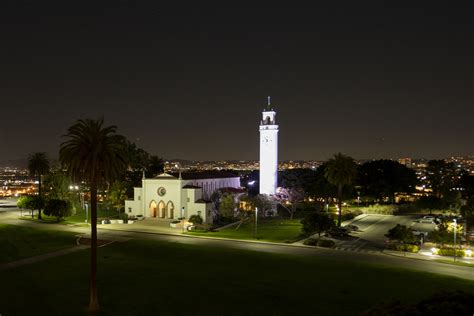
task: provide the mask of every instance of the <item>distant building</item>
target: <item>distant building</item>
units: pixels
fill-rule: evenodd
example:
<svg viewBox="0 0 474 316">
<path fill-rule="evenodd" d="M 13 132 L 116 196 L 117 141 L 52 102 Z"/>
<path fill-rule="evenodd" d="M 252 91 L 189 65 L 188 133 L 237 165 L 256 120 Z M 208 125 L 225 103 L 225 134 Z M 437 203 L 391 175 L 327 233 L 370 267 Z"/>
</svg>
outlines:
<svg viewBox="0 0 474 316">
<path fill-rule="evenodd" d="M 200 215 L 206 223 L 212 223 L 212 216 L 213 204 L 210 200 L 212 193 L 219 189 L 228 188 L 240 189 L 240 178 L 232 173 L 220 171 L 209 171 L 205 172 L 187 172 L 176 174 L 163 173 L 154 178 L 142 179 L 142 187 L 134 187 L 134 200 L 125 200 L 125 211 L 130 215 L 140 215 L 146 218 L 151 218 L 159 220 L 175 220 L 181 217 L 188 219 L 193 215 Z"/>
<path fill-rule="evenodd" d="M 407 166 L 405 167 L 411 168 L 412 166 L 412 159 L 410 158 L 402 158 L 398 159 L 398 161 L 400 164 Z"/>
</svg>

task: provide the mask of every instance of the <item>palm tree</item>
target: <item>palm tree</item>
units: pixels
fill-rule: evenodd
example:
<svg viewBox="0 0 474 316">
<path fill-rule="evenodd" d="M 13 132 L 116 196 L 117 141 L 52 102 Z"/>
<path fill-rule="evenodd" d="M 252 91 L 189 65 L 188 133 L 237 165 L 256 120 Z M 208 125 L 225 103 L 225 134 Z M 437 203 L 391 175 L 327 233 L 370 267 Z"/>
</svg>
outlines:
<svg viewBox="0 0 474 316">
<path fill-rule="evenodd" d="M 102 117 L 101 119 L 95 120 L 87 119 L 78 121 L 68 129 L 68 133 L 63 136 L 69 139 L 62 143 L 60 149 L 60 161 L 74 180 L 83 180 L 89 185 L 90 189 L 91 221 L 91 249 L 90 294 L 89 311 L 98 311 L 99 307 L 96 282 L 97 266 L 97 189 L 114 180 L 125 171 L 126 165 L 126 154 L 124 148 L 125 140 L 123 136 L 116 134 L 116 126 L 112 126 L 104 127 L 104 121 Z"/>
<path fill-rule="evenodd" d="M 50 164 L 45 152 L 37 152 L 29 155 L 28 160 L 28 168 L 30 176 L 37 177 L 38 183 L 38 192 L 39 200 L 43 199 L 42 198 L 42 176 L 48 173 L 50 169 Z M 38 220 L 41 220 L 41 207 L 38 210 Z"/>
<path fill-rule="evenodd" d="M 355 179 L 357 175 L 357 166 L 353 158 L 339 153 L 334 155 L 334 157 L 328 161 L 326 165 L 325 176 L 329 183 L 337 187 L 338 203 L 338 226 L 342 225 L 341 224 L 342 200 L 342 191 L 344 186 L 348 186 L 352 184 Z"/>
</svg>

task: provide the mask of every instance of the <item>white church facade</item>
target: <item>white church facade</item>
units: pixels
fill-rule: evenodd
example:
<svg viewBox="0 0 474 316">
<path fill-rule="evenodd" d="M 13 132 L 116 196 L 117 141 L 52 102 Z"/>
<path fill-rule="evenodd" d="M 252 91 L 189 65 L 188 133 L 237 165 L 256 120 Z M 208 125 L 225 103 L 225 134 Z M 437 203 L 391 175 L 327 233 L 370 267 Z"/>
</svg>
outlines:
<svg viewBox="0 0 474 316">
<path fill-rule="evenodd" d="M 210 171 L 206 172 L 186 172 L 178 174 L 161 174 L 154 178 L 142 179 L 142 187 L 134 187 L 134 200 L 125 200 L 125 211 L 131 216 L 135 216 L 139 215 L 145 218 L 152 218 L 160 220 L 176 220 L 183 217 L 187 219 L 193 215 L 200 215 L 204 222 L 210 224 L 212 223 L 213 204 L 210 199 L 213 192 L 219 189 L 230 188 L 240 189 L 240 177 L 229 172 L 217 171 Z"/>
</svg>

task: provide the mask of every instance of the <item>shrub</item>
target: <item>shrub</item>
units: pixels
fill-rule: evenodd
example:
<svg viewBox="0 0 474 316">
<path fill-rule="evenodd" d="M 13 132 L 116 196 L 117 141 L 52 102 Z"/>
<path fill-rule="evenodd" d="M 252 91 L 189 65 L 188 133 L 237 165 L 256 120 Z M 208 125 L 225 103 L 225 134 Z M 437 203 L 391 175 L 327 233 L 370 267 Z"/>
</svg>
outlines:
<svg viewBox="0 0 474 316">
<path fill-rule="evenodd" d="M 344 221 L 350 220 L 353 219 L 359 215 L 363 214 L 363 212 L 357 209 L 352 211 L 347 212 L 343 212 L 341 216 L 341 220 Z"/>
<path fill-rule="evenodd" d="M 119 218 L 123 220 L 125 222 L 123 223 L 128 223 L 128 221 L 129 217 L 127 213 L 123 212 L 122 214 L 121 212 Z"/>
<path fill-rule="evenodd" d="M 449 256 L 453 257 L 455 254 L 456 252 L 456 257 L 464 257 L 465 255 L 465 251 L 461 249 L 447 248 L 442 248 L 438 250 L 437 254 L 441 256 Z"/>
<path fill-rule="evenodd" d="M 317 233 L 319 235 L 334 226 L 334 221 L 324 213 L 314 212 L 305 217 L 302 221 L 301 219 L 301 224 L 303 224 L 302 230 L 304 234 L 308 234 Z"/>
<path fill-rule="evenodd" d="M 355 218 L 355 217 L 354 213 L 350 212 L 345 213 L 341 214 L 341 221 L 345 221 L 350 220 L 354 218 Z"/>
<path fill-rule="evenodd" d="M 404 225 L 397 224 L 397 225 L 389 230 L 387 234 L 385 234 L 386 237 L 392 240 L 396 240 L 406 244 L 414 243 L 416 241 L 416 237 L 413 234 L 413 233 L 412 229 Z"/>
<path fill-rule="evenodd" d="M 47 202 L 45 206 L 44 213 L 49 216 L 54 216 L 56 217 L 58 222 L 59 222 L 61 218 L 68 216 L 71 214 L 71 206 L 69 202 L 64 200 L 56 199 L 52 199 Z"/>
<path fill-rule="evenodd" d="M 406 244 L 392 243 L 387 246 L 388 249 L 390 250 L 403 251 L 408 252 L 415 253 L 419 252 L 420 248 L 416 245 L 410 244 Z"/>
<path fill-rule="evenodd" d="M 319 239 L 317 243 L 317 246 L 320 247 L 334 248 L 335 246 L 335 242 L 333 240 L 325 239 Z"/>
<path fill-rule="evenodd" d="M 303 244 L 305 245 L 316 246 L 317 242 L 318 244 L 318 239 L 314 238 L 309 238 L 305 240 L 304 240 Z"/>
<path fill-rule="evenodd" d="M 385 205 L 376 204 L 366 207 L 362 207 L 357 210 L 363 212 L 361 213 L 370 214 L 391 215 L 395 214 L 398 210 L 397 206 L 395 205 Z"/>
<path fill-rule="evenodd" d="M 199 215 L 192 215 L 191 217 L 190 215 L 189 222 L 191 222 L 195 225 L 201 225 L 203 222 L 203 220 L 201 216 Z"/>
</svg>

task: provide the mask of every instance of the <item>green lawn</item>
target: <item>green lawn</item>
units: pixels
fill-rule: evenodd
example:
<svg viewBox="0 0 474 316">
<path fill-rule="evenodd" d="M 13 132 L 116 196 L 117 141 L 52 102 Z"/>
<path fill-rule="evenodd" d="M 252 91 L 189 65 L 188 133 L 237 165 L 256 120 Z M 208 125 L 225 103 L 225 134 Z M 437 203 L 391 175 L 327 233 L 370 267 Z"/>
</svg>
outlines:
<svg viewBox="0 0 474 316">
<path fill-rule="evenodd" d="M 302 224 L 300 223 L 301 219 L 288 220 L 290 219 L 259 219 L 257 226 L 257 236 L 259 241 L 282 242 L 292 242 L 297 241 L 301 233 Z M 214 232 L 202 231 L 190 232 L 189 235 L 226 238 L 250 240 L 255 240 L 254 233 L 255 226 L 253 222 L 243 223 L 237 231 L 235 226 Z"/>
<path fill-rule="evenodd" d="M 99 298 L 102 308 L 102 315 L 300 315 L 356 315 L 380 302 L 395 299 L 410 303 L 415 302 L 430 295 L 437 290 L 461 290 L 474 293 L 474 282 L 423 273 L 374 265 L 350 263 L 332 260 L 326 257 L 282 255 L 242 250 L 135 239 L 124 243 L 116 243 L 99 249 L 99 272 L 98 276 Z M 2 315 L 82 315 L 88 300 L 88 251 L 82 251 L 35 264 L 33 269 L 21 268 L 0 272 L 0 280 L 9 286 L 0 287 L 0 305 Z"/>
<path fill-rule="evenodd" d="M 69 223 L 85 223 L 86 217 L 86 212 L 83 210 L 77 210 L 75 215 L 71 216 L 65 218 L 65 221 Z M 99 209 L 97 213 L 98 221 L 99 221 L 106 218 L 110 219 L 114 218 L 118 218 L 118 214 L 116 210 L 107 210 Z M 88 219 L 90 224 L 90 209 L 88 213 Z"/>
<path fill-rule="evenodd" d="M 44 230 L 38 230 L 33 228 L 11 225 L 0 224 L 0 263 L 8 262 L 45 253 L 50 252 L 69 247 L 74 246 L 76 238 L 73 233 Z"/>
<path fill-rule="evenodd" d="M 85 223 L 86 217 L 86 211 L 78 209 L 74 215 L 66 217 L 59 222 L 62 224 L 75 224 L 73 225 L 81 224 L 88 225 Z M 117 211 L 113 210 L 98 210 L 97 216 L 99 221 L 106 218 L 109 219 L 118 218 Z M 57 218 L 55 217 L 46 215 L 42 212 L 42 223 L 57 223 Z M 38 221 L 36 212 L 33 218 L 24 211 L 22 219 L 29 220 Z M 87 215 L 88 220 L 90 224 L 90 210 Z"/>
</svg>

